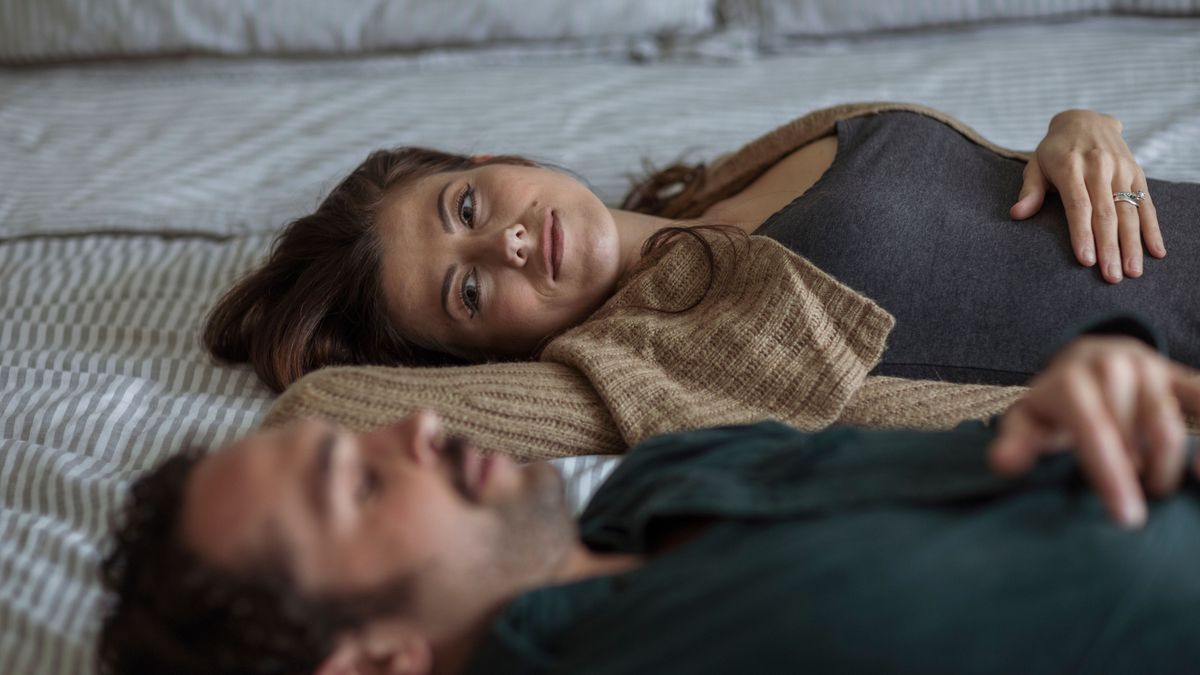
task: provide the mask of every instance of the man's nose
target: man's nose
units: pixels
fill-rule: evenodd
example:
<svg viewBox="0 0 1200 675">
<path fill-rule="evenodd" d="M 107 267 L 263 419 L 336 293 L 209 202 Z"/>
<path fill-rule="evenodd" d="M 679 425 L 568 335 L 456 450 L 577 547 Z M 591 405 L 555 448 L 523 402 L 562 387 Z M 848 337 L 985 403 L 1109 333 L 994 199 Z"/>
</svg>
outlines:
<svg viewBox="0 0 1200 675">
<path fill-rule="evenodd" d="M 499 247 L 503 262 L 516 268 L 521 268 L 526 264 L 531 250 L 528 232 L 523 224 L 517 223 L 504 229 L 500 234 Z"/>
<path fill-rule="evenodd" d="M 412 461 L 421 464 L 436 462 L 443 434 L 443 427 L 440 417 L 431 410 L 420 409 L 395 423 L 374 429 L 358 437 L 359 445 L 365 449 L 373 449 L 385 456 L 405 455 Z"/>
</svg>

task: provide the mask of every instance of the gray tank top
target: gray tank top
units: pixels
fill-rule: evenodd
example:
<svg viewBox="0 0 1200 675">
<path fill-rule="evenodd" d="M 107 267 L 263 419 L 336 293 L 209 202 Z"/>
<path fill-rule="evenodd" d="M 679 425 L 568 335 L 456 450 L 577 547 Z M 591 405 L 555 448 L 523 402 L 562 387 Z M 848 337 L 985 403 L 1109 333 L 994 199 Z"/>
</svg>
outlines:
<svg viewBox="0 0 1200 675">
<path fill-rule="evenodd" d="M 1017 384 L 1025 382 L 1069 333 L 1090 322 L 1118 313 L 1137 314 L 1164 335 L 1171 358 L 1200 368 L 1200 184 L 1149 180 L 1168 252 L 1162 261 L 1145 255 L 1144 276 L 1112 285 L 1101 279 L 1098 269 L 1079 266 L 1072 253 L 1064 210 L 1056 194 L 1049 195 L 1040 213 L 1028 221 L 1012 221 L 1007 213 L 1022 184 L 1023 163 L 998 156 L 936 120 L 915 113 L 893 112 L 840 121 L 837 125 L 838 150 L 833 164 L 812 188 L 772 216 L 755 233 L 775 239 L 881 305 L 897 318 L 876 374 L 974 383 Z"/>
</svg>

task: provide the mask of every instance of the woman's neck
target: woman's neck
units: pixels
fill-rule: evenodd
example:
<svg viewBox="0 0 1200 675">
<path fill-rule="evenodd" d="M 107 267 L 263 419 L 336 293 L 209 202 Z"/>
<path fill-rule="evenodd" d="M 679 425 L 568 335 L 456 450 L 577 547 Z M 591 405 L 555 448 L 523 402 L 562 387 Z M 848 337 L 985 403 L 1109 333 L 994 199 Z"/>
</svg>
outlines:
<svg viewBox="0 0 1200 675">
<path fill-rule="evenodd" d="M 642 249 L 647 239 L 663 228 L 672 226 L 689 227 L 697 223 L 689 220 L 674 220 L 626 210 L 609 208 L 617 230 L 619 245 L 619 271 L 618 278 L 624 278 L 641 259 Z"/>
</svg>

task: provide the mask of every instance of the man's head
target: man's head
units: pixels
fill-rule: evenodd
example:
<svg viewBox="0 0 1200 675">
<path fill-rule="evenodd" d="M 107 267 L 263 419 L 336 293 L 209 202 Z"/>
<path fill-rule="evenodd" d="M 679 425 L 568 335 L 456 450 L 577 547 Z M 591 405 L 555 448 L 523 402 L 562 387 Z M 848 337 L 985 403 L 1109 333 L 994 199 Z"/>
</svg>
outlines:
<svg viewBox="0 0 1200 675">
<path fill-rule="evenodd" d="M 476 628 L 511 595 L 546 581 L 576 543 L 558 474 L 545 463 L 518 467 L 499 454 L 483 455 L 460 439 L 445 437 L 436 416 L 417 413 L 395 426 L 356 436 L 326 423 L 307 421 L 255 434 L 209 455 L 191 451 L 177 455 L 137 481 L 102 577 L 113 599 L 102 627 L 100 653 L 103 668 L 109 673 L 377 673 L 428 672 L 439 653 Z"/>
</svg>

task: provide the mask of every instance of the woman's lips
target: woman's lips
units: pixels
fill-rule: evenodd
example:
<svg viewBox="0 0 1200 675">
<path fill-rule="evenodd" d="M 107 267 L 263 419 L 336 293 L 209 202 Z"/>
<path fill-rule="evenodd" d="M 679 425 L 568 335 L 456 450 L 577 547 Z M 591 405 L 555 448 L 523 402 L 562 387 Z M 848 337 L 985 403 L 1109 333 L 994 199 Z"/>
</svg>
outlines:
<svg viewBox="0 0 1200 675">
<path fill-rule="evenodd" d="M 546 272 L 552 282 L 557 280 L 560 272 L 564 241 L 561 223 L 556 213 L 548 208 L 540 237 L 541 252 Z"/>
<path fill-rule="evenodd" d="M 553 230 L 554 218 L 553 211 L 547 208 L 540 234 L 540 238 L 539 242 L 541 255 L 543 259 L 543 269 L 552 282 L 554 278 L 554 274 L 552 258 L 553 244 Z"/>
<path fill-rule="evenodd" d="M 552 232 L 552 277 L 556 282 L 559 277 L 564 248 L 564 236 L 558 215 L 552 212 L 553 217 Z"/>
</svg>

